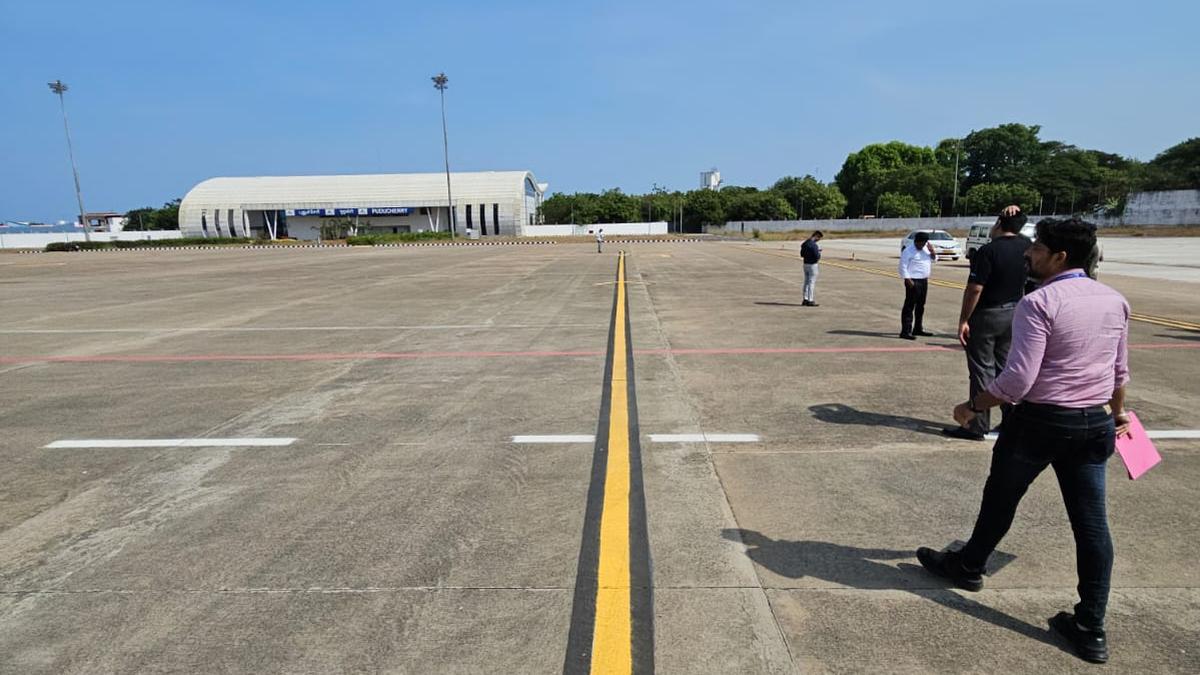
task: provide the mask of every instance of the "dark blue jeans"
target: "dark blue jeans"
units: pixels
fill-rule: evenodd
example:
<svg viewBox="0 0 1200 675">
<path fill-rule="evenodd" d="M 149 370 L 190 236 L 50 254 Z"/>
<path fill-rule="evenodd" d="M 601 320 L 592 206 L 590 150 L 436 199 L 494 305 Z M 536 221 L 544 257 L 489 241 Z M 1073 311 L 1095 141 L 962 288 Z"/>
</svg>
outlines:
<svg viewBox="0 0 1200 675">
<path fill-rule="evenodd" d="M 1102 408 L 1071 409 L 1039 404 L 1020 404 L 1003 419 L 998 439 L 994 446 L 990 472 L 984 488 L 980 512 L 970 539 L 962 552 L 964 565 L 980 569 L 1011 526 L 1018 505 L 1028 487 L 1047 466 L 1052 466 L 1057 477 L 1075 539 L 1080 602 L 1074 607 L 1077 620 L 1086 627 L 1102 630 L 1110 586 L 1113 550 L 1106 514 L 1105 481 L 1106 462 L 1115 449 L 1115 428 L 1111 415 Z"/>
</svg>

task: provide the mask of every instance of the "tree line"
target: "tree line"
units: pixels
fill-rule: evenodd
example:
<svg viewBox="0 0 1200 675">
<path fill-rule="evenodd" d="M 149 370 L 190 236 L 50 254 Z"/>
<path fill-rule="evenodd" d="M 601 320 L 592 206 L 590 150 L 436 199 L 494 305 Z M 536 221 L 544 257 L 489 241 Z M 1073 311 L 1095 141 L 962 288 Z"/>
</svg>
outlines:
<svg viewBox="0 0 1200 675">
<path fill-rule="evenodd" d="M 1016 203 L 1030 213 L 1061 214 L 1096 212 L 1120 213 L 1128 193 L 1146 190 L 1200 189 L 1200 136 L 1172 146 L 1148 162 L 1040 138 L 1040 126 L 1012 123 L 970 132 L 965 138 L 946 138 L 933 147 L 913 145 L 899 141 L 871 144 L 849 154 L 832 183 L 824 183 L 811 176 L 785 176 L 766 189 L 729 185 L 718 190 L 666 191 L 656 186 L 649 194 L 633 195 L 614 189 L 598 193 L 557 193 L 542 201 L 542 222 L 589 224 L 667 220 L 689 232 L 730 221 L 994 214 L 1005 205 Z"/>
<path fill-rule="evenodd" d="M 149 230 L 179 230 L 179 209 L 182 198 L 177 198 L 164 204 L 162 208 L 144 207 L 131 210 L 124 215 L 124 230 L 144 231 Z"/>
</svg>

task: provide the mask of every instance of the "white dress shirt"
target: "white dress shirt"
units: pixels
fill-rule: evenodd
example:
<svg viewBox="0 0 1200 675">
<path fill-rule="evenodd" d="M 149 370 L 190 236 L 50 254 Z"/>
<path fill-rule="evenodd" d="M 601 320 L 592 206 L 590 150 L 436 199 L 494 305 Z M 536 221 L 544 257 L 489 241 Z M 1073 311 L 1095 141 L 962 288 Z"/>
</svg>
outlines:
<svg viewBox="0 0 1200 675">
<path fill-rule="evenodd" d="M 907 247 L 902 253 L 900 258 L 899 273 L 902 279 L 926 279 L 930 277 L 932 264 L 936 259 L 936 254 L 932 254 L 928 251 L 926 246 L 918 247 L 914 244 Z"/>
</svg>

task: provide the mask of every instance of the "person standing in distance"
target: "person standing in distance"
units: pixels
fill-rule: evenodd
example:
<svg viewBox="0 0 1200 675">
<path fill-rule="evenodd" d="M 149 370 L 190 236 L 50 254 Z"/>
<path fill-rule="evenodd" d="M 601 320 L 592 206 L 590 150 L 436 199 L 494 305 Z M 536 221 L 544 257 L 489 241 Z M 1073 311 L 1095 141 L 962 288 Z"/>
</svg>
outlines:
<svg viewBox="0 0 1200 675">
<path fill-rule="evenodd" d="M 1084 266 L 1095 244 L 1095 225 L 1074 218 L 1066 220 L 1045 219 L 1037 225 L 1037 238 L 1024 254 L 1031 274 L 1043 284 L 1019 302 L 1012 319 L 1012 349 L 1006 367 L 986 389 L 954 409 L 953 417 L 965 427 L 975 416 L 1003 402 L 1016 405 L 1004 418 L 996 441 L 978 515 L 971 538 L 960 551 L 939 552 L 922 546 L 916 557 L 927 570 L 970 592 L 982 589 L 984 564 L 1011 526 L 1019 502 L 1037 476 L 1048 466 L 1054 468 L 1074 536 L 1080 601 L 1072 613 L 1062 612 L 1050 619 L 1050 627 L 1065 637 L 1083 660 L 1101 663 L 1109 658 L 1104 623 L 1114 556 L 1106 509 L 1106 461 L 1114 452 L 1116 437 L 1128 434 L 1130 419 L 1124 407 L 1126 385 L 1129 380 L 1128 358 L 1129 306 L 1122 294 L 1088 277 Z"/>
<path fill-rule="evenodd" d="M 899 337 L 904 339 L 915 340 L 917 336 L 929 336 L 933 334 L 923 329 L 923 317 L 928 287 L 928 279 L 931 273 L 932 263 L 936 261 L 936 254 L 927 232 L 921 231 L 914 236 L 912 245 L 905 248 L 900 257 L 899 272 L 905 288 L 905 299 L 901 316 L 902 328 Z"/>
<path fill-rule="evenodd" d="M 958 338 L 965 349 L 969 379 L 969 396 L 973 398 L 987 387 L 1005 367 L 1012 339 L 1012 318 L 1017 304 L 1025 293 L 1027 277 L 1025 254 L 1031 242 L 1019 234 L 1027 219 L 1016 205 L 1004 208 L 991 231 L 991 241 L 976 251 L 970 262 L 970 273 L 963 294 L 958 326 Z M 991 429 L 991 418 L 988 411 L 973 416 L 967 426 L 944 427 L 944 435 L 967 440 L 982 441 Z M 1001 406 L 1002 413 L 1008 415 L 1011 408 L 1006 404 Z"/>
<path fill-rule="evenodd" d="M 602 246 L 604 242 L 603 229 L 598 228 L 595 235 L 596 239 L 597 247 L 597 252 L 600 253 L 602 252 Z"/>
<path fill-rule="evenodd" d="M 815 301 L 815 286 L 819 272 L 818 266 L 821 255 L 821 250 L 818 244 L 823 237 L 823 233 L 818 230 L 802 243 L 800 253 L 803 261 L 804 279 L 802 305 L 813 307 L 820 306 Z"/>
</svg>

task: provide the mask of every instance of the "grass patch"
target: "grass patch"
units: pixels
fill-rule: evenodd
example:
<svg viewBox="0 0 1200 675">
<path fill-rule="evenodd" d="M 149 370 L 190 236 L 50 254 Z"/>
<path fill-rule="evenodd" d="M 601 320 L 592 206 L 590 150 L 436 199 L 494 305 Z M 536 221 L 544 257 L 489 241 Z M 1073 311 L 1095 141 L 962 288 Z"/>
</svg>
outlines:
<svg viewBox="0 0 1200 675">
<path fill-rule="evenodd" d="M 435 232 L 427 231 L 425 232 L 367 234 L 363 235 L 350 236 L 345 239 L 345 243 L 352 246 L 370 246 L 382 244 L 426 241 L 437 240 L 450 240 L 451 236 L 449 232 Z"/>
<path fill-rule="evenodd" d="M 152 240 L 73 242 L 53 242 L 46 245 L 44 252 L 119 249 L 158 248 L 174 248 L 190 246 L 217 246 L 248 245 L 256 241 L 248 238 L 232 238 L 228 237 L 210 238 L 195 237 L 191 238 Z"/>
</svg>

